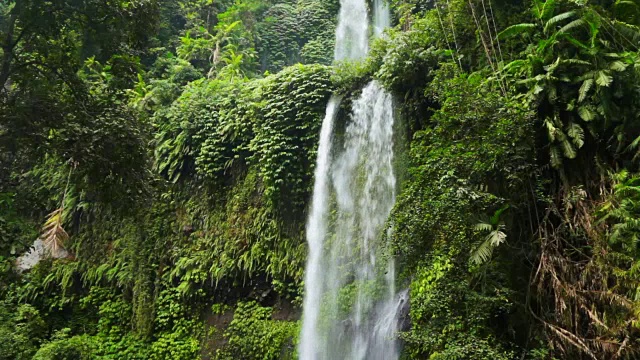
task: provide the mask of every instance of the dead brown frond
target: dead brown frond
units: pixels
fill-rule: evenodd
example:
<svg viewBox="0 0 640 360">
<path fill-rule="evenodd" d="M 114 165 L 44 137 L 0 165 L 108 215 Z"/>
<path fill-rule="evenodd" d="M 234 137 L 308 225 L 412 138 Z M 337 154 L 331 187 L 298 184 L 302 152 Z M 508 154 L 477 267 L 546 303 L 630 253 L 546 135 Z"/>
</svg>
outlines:
<svg viewBox="0 0 640 360">
<path fill-rule="evenodd" d="M 76 165 L 71 159 L 70 161 L 70 166 L 64 193 L 63 193 L 60 207 L 49 214 L 42 228 L 40 237 L 43 243 L 43 246 L 50 256 L 57 258 L 61 254 L 66 252 L 64 244 L 70 237 L 63 227 L 65 210 L 65 204 L 69 190 L 69 186 L 72 173 Z"/>
<path fill-rule="evenodd" d="M 53 255 L 57 254 L 64 249 L 64 244 L 69 237 L 69 236 L 63 227 L 63 221 L 62 217 L 64 209 L 62 207 L 55 210 L 47 216 L 47 219 L 42 229 L 41 239 L 45 248 L 49 253 Z"/>
</svg>

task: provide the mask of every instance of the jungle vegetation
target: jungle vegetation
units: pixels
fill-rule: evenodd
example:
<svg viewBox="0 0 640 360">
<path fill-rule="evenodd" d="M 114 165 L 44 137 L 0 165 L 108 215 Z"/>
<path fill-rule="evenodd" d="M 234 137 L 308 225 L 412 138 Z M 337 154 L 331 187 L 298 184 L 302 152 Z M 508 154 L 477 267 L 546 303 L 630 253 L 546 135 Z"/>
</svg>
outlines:
<svg viewBox="0 0 640 360">
<path fill-rule="evenodd" d="M 338 0 L 1 0 L 0 5 L 0 359 L 293 359 L 296 351 L 306 252 L 304 227 L 311 191 L 319 131 L 328 97 L 334 92 L 344 97 L 338 121 L 347 122 L 350 104 L 367 82 L 375 78 L 394 96 L 401 137 L 399 197 L 388 225 L 393 229 L 390 250 L 400 264 L 399 284 L 410 288 L 409 326 L 401 334 L 404 359 L 640 359 L 640 4 L 637 0 L 390 0 L 394 26 L 373 43 L 364 63 L 332 63 Z M 28 271 L 16 272 L 16 260 L 39 238 L 49 250 L 66 249 L 66 257 L 45 259 Z"/>
</svg>

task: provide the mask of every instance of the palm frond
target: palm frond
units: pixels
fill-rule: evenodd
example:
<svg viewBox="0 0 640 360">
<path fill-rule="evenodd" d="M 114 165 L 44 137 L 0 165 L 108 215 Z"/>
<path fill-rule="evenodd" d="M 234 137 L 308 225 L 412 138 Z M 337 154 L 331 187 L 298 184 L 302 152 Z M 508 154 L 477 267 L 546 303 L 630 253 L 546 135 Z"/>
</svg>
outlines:
<svg viewBox="0 0 640 360">
<path fill-rule="evenodd" d="M 486 236 L 481 244 L 475 249 L 471 252 L 470 259 L 471 262 L 477 265 L 481 265 L 487 262 L 491 257 L 495 248 L 496 248 L 506 240 L 506 235 L 501 229 L 497 229 L 492 231 Z"/>
<path fill-rule="evenodd" d="M 61 207 L 49 214 L 43 227 L 41 237 L 44 245 L 48 252 L 53 255 L 57 254 L 62 250 L 64 250 L 64 243 L 68 240 L 69 236 L 63 227 L 63 215 L 64 209 Z"/>
</svg>

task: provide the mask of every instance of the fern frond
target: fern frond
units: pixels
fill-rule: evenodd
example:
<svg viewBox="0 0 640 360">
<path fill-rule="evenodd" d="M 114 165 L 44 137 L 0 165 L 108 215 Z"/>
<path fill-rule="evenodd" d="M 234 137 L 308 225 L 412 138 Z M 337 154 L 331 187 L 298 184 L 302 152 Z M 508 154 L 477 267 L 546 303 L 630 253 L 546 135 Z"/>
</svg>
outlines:
<svg viewBox="0 0 640 360">
<path fill-rule="evenodd" d="M 584 101 L 584 100 L 588 94 L 589 90 L 592 88 L 594 81 L 593 79 L 586 79 L 582 84 L 579 90 L 579 95 L 578 102 L 580 102 Z"/>
<path fill-rule="evenodd" d="M 584 121 L 588 122 L 593 120 L 596 116 L 596 114 L 591 106 L 580 106 L 578 109 L 578 114 Z"/>
<path fill-rule="evenodd" d="M 544 125 L 546 126 L 548 133 L 549 140 L 552 142 L 556 140 L 556 135 L 558 131 L 558 130 L 549 119 L 547 119 L 544 121 Z"/>
<path fill-rule="evenodd" d="M 610 86 L 613 81 L 613 77 L 609 75 L 609 71 L 605 70 L 601 70 L 596 72 L 595 76 L 595 80 L 596 84 L 603 87 L 607 87 Z"/>
<path fill-rule="evenodd" d="M 574 159 L 577 155 L 577 154 L 572 144 L 571 144 L 566 137 L 561 142 L 562 149 L 565 157 L 570 159 Z"/>
<path fill-rule="evenodd" d="M 498 34 L 498 39 L 505 39 L 509 38 L 525 33 L 529 32 L 537 26 L 531 23 L 520 23 L 522 24 L 517 24 L 509 26 Z"/>
<path fill-rule="evenodd" d="M 579 149 L 584 145 L 584 131 L 581 126 L 575 123 L 571 122 L 567 127 L 567 135 L 571 138 L 574 145 Z"/>
<path fill-rule="evenodd" d="M 474 229 L 477 231 L 489 231 L 493 230 L 493 225 L 490 224 L 485 222 L 481 222 L 474 225 Z"/>
<path fill-rule="evenodd" d="M 545 33 L 549 31 L 550 28 L 559 23 L 574 16 L 576 14 L 575 11 L 568 11 L 553 17 L 546 22 L 544 29 Z"/>
<path fill-rule="evenodd" d="M 638 137 L 636 137 L 627 147 L 627 151 L 632 151 L 636 149 L 640 143 L 640 136 Z"/>
<path fill-rule="evenodd" d="M 618 61 L 613 61 L 609 66 L 610 69 L 617 72 L 621 72 L 625 71 L 628 65 L 621 61 L 617 60 Z"/>
<path fill-rule="evenodd" d="M 591 62 L 573 58 L 569 59 L 565 59 L 561 60 L 561 64 L 566 65 L 578 65 L 591 66 L 592 64 Z"/>
<path fill-rule="evenodd" d="M 552 0 L 542 1 L 541 0 L 536 2 L 536 6 L 534 8 L 534 13 L 538 19 L 542 19 L 540 20 L 547 19 L 554 12 L 556 5 L 556 0 Z"/>
<path fill-rule="evenodd" d="M 615 31 L 626 41 L 624 42 L 636 47 L 640 46 L 640 27 L 616 20 L 610 22 Z"/>
<path fill-rule="evenodd" d="M 558 30 L 558 33 L 567 33 L 571 31 L 571 30 L 575 28 L 586 24 L 585 20 L 583 19 L 577 19 L 572 21 Z"/>
<path fill-rule="evenodd" d="M 550 149 L 550 158 L 551 166 L 556 169 L 560 168 L 562 164 L 562 155 L 559 148 L 556 146 L 552 146 Z"/>
</svg>

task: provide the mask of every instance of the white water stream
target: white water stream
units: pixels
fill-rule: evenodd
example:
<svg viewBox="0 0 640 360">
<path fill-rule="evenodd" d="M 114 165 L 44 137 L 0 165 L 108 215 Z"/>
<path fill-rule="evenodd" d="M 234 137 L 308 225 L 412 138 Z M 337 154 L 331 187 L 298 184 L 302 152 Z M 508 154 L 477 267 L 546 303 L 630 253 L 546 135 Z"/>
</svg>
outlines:
<svg viewBox="0 0 640 360">
<path fill-rule="evenodd" d="M 335 96 L 330 99 L 322 126 L 318 151 L 313 198 L 307 226 L 307 237 L 309 252 L 306 271 L 304 309 L 299 355 L 302 360 L 329 360 L 350 359 L 395 360 L 400 355 L 396 338 L 399 311 L 405 300 L 406 292 L 396 293 L 394 260 L 381 257 L 382 232 L 395 201 L 396 180 L 393 169 L 393 98 L 374 80 L 364 88 L 360 97 L 352 104 L 351 117 L 342 137 L 336 136 L 335 122 L 341 99 Z M 366 57 L 370 32 L 379 37 L 389 24 L 389 10 L 382 0 L 374 0 L 373 19 L 370 30 L 366 0 L 342 0 L 336 35 L 335 60 L 358 60 Z"/>
</svg>

